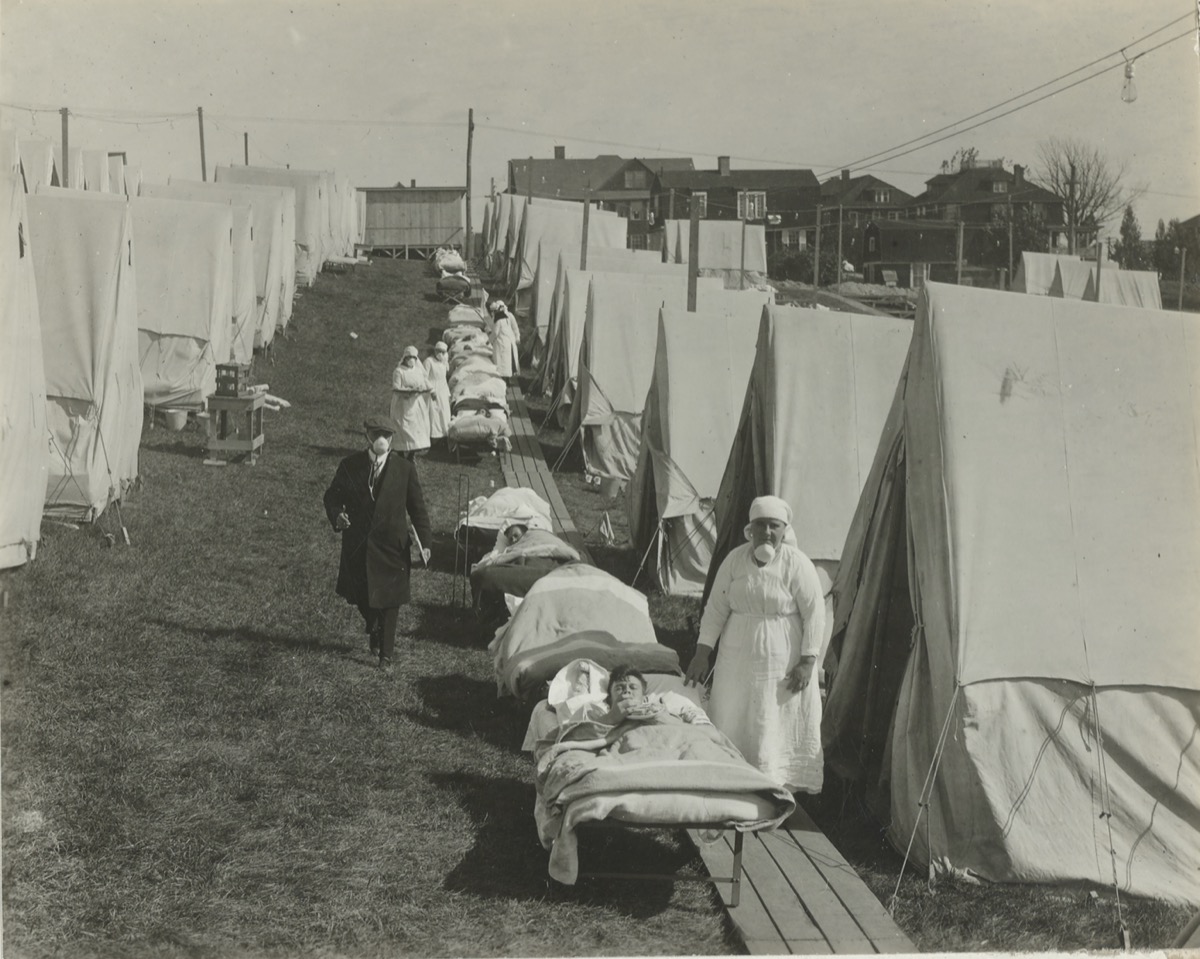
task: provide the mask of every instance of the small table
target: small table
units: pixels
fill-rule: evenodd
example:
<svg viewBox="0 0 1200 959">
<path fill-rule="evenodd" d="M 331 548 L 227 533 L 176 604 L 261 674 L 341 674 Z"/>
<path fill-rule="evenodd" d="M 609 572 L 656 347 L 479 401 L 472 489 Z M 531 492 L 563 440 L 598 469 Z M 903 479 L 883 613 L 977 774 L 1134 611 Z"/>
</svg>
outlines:
<svg viewBox="0 0 1200 959">
<path fill-rule="evenodd" d="M 254 393 L 238 396 L 231 396 L 216 394 L 211 395 L 206 399 L 209 412 L 208 451 L 213 458 L 224 453 L 226 459 L 241 455 L 247 456 L 250 465 L 255 465 L 258 453 L 264 441 L 263 426 L 264 393 Z"/>
</svg>

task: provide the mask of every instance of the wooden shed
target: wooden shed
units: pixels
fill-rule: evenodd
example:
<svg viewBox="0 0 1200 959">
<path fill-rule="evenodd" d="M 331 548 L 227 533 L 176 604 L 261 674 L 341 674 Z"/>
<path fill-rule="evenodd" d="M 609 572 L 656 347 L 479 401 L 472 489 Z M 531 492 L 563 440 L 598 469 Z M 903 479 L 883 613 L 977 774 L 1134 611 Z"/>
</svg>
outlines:
<svg viewBox="0 0 1200 959">
<path fill-rule="evenodd" d="M 466 191 L 465 187 L 397 187 L 358 187 L 363 201 L 362 210 L 363 238 L 356 248 L 388 256 L 408 258 L 412 255 L 427 259 L 438 247 L 450 245 L 461 249 L 465 243 L 463 201 Z"/>
</svg>

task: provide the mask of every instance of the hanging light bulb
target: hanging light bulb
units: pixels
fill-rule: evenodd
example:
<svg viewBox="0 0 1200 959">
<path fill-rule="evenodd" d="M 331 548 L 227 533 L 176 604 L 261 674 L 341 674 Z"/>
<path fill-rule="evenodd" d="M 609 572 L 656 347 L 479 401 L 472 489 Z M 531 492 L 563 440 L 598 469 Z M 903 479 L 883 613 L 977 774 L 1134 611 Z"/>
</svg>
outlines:
<svg viewBox="0 0 1200 959">
<path fill-rule="evenodd" d="M 1121 93 L 1121 100 L 1127 103 L 1133 103 L 1137 98 L 1137 90 L 1134 81 L 1134 74 L 1135 60 L 1129 60 L 1125 63 L 1124 74 L 1125 78 Z"/>
</svg>

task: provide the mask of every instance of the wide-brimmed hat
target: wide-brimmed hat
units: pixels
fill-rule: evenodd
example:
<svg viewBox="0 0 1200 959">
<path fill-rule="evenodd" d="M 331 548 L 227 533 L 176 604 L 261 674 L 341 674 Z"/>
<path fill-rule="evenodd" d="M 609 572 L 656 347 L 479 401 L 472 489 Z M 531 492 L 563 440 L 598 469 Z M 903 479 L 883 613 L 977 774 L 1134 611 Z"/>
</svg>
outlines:
<svg viewBox="0 0 1200 959">
<path fill-rule="evenodd" d="M 395 434 L 399 428 L 395 420 L 389 415 L 375 416 L 366 418 L 363 422 L 364 429 L 369 432 L 385 432 Z"/>
</svg>

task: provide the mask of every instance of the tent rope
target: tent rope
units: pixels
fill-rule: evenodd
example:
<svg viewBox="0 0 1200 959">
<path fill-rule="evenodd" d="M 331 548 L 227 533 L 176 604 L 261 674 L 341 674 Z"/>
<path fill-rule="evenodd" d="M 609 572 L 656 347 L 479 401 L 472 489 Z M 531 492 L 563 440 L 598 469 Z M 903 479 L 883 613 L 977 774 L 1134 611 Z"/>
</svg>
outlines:
<svg viewBox="0 0 1200 959">
<path fill-rule="evenodd" d="M 918 805 L 919 811 L 908 841 L 894 891 L 888 902 L 888 913 L 894 917 L 896 906 L 899 900 L 899 889 L 910 857 L 913 844 L 919 828 L 922 816 L 927 815 L 933 785 L 939 768 L 956 703 L 962 688 L 961 682 L 956 684 L 935 749 L 934 756 L 922 788 Z M 927 853 L 932 863 L 932 849 L 928 848 Z"/>
<path fill-rule="evenodd" d="M 634 573 L 630 583 L 631 588 L 633 586 L 642 570 L 656 541 L 662 536 L 662 523 L 660 523 L 651 537 L 650 541 Z"/>
</svg>

